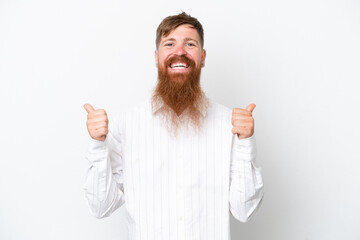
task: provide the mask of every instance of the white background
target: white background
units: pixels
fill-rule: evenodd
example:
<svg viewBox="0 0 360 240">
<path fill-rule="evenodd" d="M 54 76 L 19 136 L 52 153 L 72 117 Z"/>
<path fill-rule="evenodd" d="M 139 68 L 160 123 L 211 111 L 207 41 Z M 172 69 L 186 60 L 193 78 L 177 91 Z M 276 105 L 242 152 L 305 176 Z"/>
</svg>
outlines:
<svg viewBox="0 0 360 240">
<path fill-rule="evenodd" d="M 30 1 L 0 0 L 0 203 L 0 239 L 72 240 L 123 239 L 126 234 L 124 223 L 124 207 L 120 208 L 109 218 L 99 220 L 91 216 L 83 199 L 82 176 L 87 164 L 83 156 L 87 138 L 85 103 L 91 103 L 96 108 L 106 108 L 110 119 L 117 113 L 150 97 L 156 82 L 156 72 L 154 57 L 156 28 L 164 17 L 185 11 L 199 19 L 205 30 L 206 65 L 202 74 L 202 86 L 210 98 L 229 107 L 244 107 L 253 102 L 258 106 L 254 109 L 255 127 L 258 149 L 258 163 L 262 168 L 265 187 L 265 197 L 261 209 L 249 223 L 243 224 L 231 217 L 231 239 L 304 240 L 317 240 L 360 239 L 360 145 L 359 83 L 360 74 L 360 0 L 244 1 L 133 1 L 67 0 L 59 1 L 37 0 Z"/>
</svg>

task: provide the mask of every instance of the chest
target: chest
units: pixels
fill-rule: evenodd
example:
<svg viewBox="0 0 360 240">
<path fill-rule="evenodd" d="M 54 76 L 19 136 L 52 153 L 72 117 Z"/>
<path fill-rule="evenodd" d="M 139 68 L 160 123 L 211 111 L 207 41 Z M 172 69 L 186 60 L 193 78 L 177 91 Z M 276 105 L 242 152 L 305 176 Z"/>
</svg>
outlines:
<svg viewBox="0 0 360 240">
<path fill-rule="evenodd" d="M 201 188 L 207 188 L 211 189 L 222 188 L 228 186 L 232 137 L 231 132 L 226 121 L 213 121 L 205 122 L 200 132 L 196 134 L 190 134 L 185 131 L 180 131 L 176 137 L 169 134 L 167 130 L 161 123 L 155 120 L 145 121 L 145 119 L 137 119 L 138 123 L 134 121 L 128 124 L 124 137 L 123 159 L 125 163 L 126 172 L 141 179 L 145 185 L 154 189 L 166 185 L 166 187 L 183 187 L 184 189 L 197 191 Z M 139 183 L 139 188 L 144 184 Z"/>
</svg>

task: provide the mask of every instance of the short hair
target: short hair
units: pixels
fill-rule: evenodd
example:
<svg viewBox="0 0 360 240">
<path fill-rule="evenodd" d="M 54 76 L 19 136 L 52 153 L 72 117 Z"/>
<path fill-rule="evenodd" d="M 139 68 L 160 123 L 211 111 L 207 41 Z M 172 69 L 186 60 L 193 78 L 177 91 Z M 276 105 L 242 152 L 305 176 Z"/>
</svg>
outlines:
<svg viewBox="0 0 360 240">
<path fill-rule="evenodd" d="M 203 28 L 200 22 L 195 18 L 184 12 L 181 13 L 177 15 L 167 16 L 169 17 L 164 18 L 158 27 L 156 33 L 156 49 L 158 49 L 161 39 L 163 36 L 165 37 L 169 35 L 171 31 L 184 24 L 189 24 L 195 29 L 196 29 L 200 37 L 200 42 L 201 48 L 203 48 L 204 42 L 204 33 Z"/>
</svg>

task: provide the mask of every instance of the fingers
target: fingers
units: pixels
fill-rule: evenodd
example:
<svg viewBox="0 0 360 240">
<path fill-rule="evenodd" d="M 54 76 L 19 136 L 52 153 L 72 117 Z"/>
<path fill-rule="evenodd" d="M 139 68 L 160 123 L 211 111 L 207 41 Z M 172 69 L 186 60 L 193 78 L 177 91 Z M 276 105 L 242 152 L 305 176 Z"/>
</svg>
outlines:
<svg viewBox="0 0 360 240">
<path fill-rule="evenodd" d="M 95 134 L 97 136 L 106 137 L 106 136 L 108 133 L 108 128 L 101 128 L 97 130 L 96 129 Z"/>
<path fill-rule="evenodd" d="M 242 119 L 232 120 L 232 125 L 235 126 L 245 126 L 254 127 L 254 119 L 252 118 L 247 118 L 249 119 L 244 119 L 246 120 Z"/>
<path fill-rule="evenodd" d="M 252 136 L 254 132 L 254 128 L 252 124 L 242 123 L 237 123 L 231 130 L 233 134 L 237 134 L 240 140 L 242 138 L 247 138 Z"/>
<path fill-rule="evenodd" d="M 232 114 L 233 115 L 241 115 L 248 116 L 252 116 L 252 113 L 249 111 L 245 109 L 239 108 L 234 108 Z"/>
<path fill-rule="evenodd" d="M 232 125 L 236 124 L 234 123 L 239 121 L 246 122 L 253 122 L 254 119 L 252 118 L 254 117 L 241 115 L 234 114 L 232 117 L 231 124 L 232 122 Z"/>
<path fill-rule="evenodd" d="M 108 120 L 106 112 L 104 109 L 99 109 L 95 110 L 90 104 L 84 104 L 84 108 L 87 112 L 87 127 L 89 134 L 92 138 L 96 140 L 105 141 L 106 137 L 108 133 Z"/>
<path fill-rule="evenodd" d="M 88 104 L 86 104 L 85 103 L 84 108 L 87 111 L 88 115 L 88 119 L 91 118 L 92 118 L 97 115 L 106 115 L 106 111 L 103 109 L 99 109 L 95 110 L 92 105 Z"/>
<path fill-rule="evenodd" d="M 89 113 L 88 114 L 87 119 L 103 120 L 107 119 L 107 114 L 105 110 L 103 109 L 97 109 Z"/>
<path fill-rule="evenodd" d="M 107 128 L 100 128 L 100 129 L 89 131 L 89 135 L 94 139 L 102 141 L 104 141 L 109 131 Z"/>
<path fill-rule="evenodd" d="M 102 128 L 107 128 L 108 126 L 108 120 L 102 121 L 103 120 L 96 121 L 92 120 L 88 120 L 87 123 L 87 127 L 88 125 L 89 130 L 96 130 Z"/>
<path fill-rule="evenodd" d="M 95 110 L 92 105 L 88 104 L 86 104 L 85 103 L 84 108 L 87 112 L 87 113 L 91 113 L 91 112 L 95 111 Z"/>
<path fill-rule="evenodd" d="M 248 116 L 252 116 L 252 112 L 256 106 L 255 104 L 250 104 L 245 108 L 247 109 L 238 108 L 234 108 L 233 111 L 233 115 L 235 114 L 239 114 Z"/>
<path fill-rule="evenodd" d="M 104 122 L 108 123 L 108 119 L 106 115 L 98 115 L 95 119 L 95 117 L 91 118 L 90 117 L 87 121 L 88 124 L 95 124 L 99 122 Z"/>
<path fill-rule="evenodd" d="M 246 109 L 247 110 L 251 112 L 253 111 L 256 106 L 255 104 L 249 104 Z"/>
<path fill-rule="evenodd" d="M 244 138 L 246 138 L 252 136 L 254 132 L 254 119 L 252 115 L 253 110 L 257 106 L 254 104 L 250 104 L 245 108 L 247 109 L 238 108 L 234 108 L 232 114 L 232 119 L 231 121 L 233 126 L 232 131 L 233 134 L 237 134 L 239 139 Z"/>
<path fill-rule="evenodd" d="M 247 138 L 251 137 L 254 133 L 254 129 L 244 128 L 239 127 L 235 127 L 231 129 L 232 134 L 237 134 L 238 138 L 240 139 L 245 138 Z"/>
<path fill-rule="evenodd" d="M 249 137 L 250 136 L 253 134 L 254 129 L 246 127 L 247 126 L 236 126 L 231 129 L 232 133 L 235 134 L 235 133 L 240 135 L 243 136 Z"/>
</svg>

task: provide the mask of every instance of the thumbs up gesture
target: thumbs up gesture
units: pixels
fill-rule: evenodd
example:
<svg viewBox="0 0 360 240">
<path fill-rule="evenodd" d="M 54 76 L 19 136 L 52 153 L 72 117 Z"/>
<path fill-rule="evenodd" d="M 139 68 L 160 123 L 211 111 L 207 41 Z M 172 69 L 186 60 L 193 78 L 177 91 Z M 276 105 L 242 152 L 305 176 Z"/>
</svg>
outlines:
<svg viewBox="0 0 360 240">
<path fill-rule="evenodd" d="M 232 129 L 232 133 L 237 135 L 239 139 L 247 138 L 252 136 L 254 132 L 254 120 L 252 116 L 252 113 L 256 105 L 254 104 L 250 104 L 244 109 L 238 108 L 234 108 L 232 112 L 232 123 L 233 127 Z"/>
<path fill-rule="evenodd" d="M 87 117 L 87 128 L 90 135 L 93 139 L 101 141 L 105 141 L 106 137 L 108 133 L 108 120 L 107 116 L 106 111 L 102 109 L 98 109 L 96 110 L 89 104 L 85 104 L 84 107 L 88 114 Z"/>
</svg>

